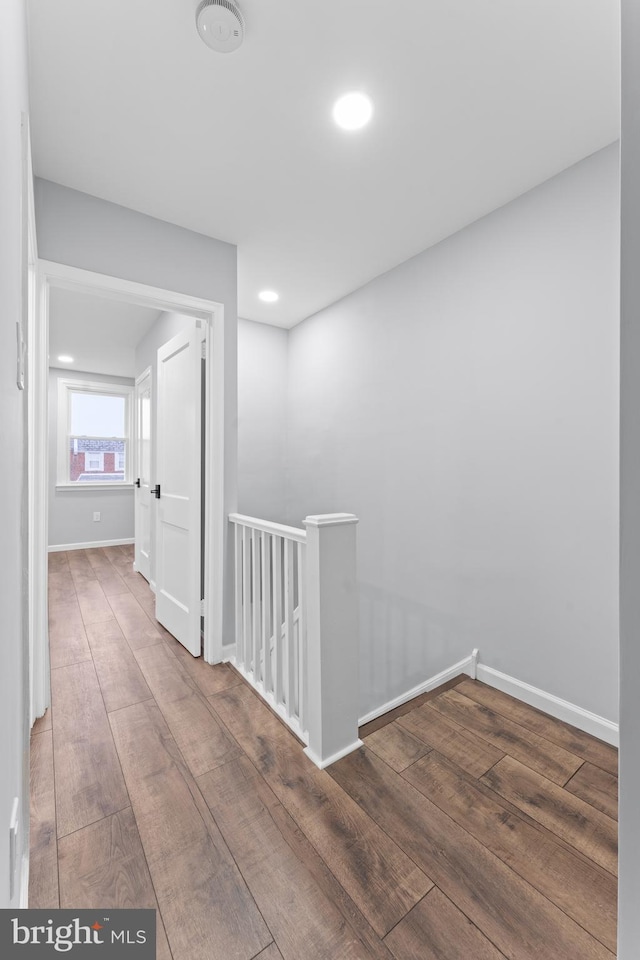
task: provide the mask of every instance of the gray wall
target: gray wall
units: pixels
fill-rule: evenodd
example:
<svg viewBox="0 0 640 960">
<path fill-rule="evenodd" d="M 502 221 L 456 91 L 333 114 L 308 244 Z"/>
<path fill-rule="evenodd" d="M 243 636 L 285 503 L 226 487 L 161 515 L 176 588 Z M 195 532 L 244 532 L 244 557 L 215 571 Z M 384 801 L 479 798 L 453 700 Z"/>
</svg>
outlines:
<svg viewBox="0 0 640 960">
<path fill-rule="evenodd" d="M 2 174 L 0 178 L 0 392 L 0 499 L 3 508 L 2 527 L 3 566 L 0 581 L 0 609 L 2 613 L 2 643 L 0 647 L 0 862 L 0 909 L 19 905 L 21 863 L 18 868 L 16 893 L 11 901 L 9 893 L 9 823 L 14 797 L 18 797 L 23 816 L 19 847 L 27 843 L 28 775 L 28 706 L 25 695 L 26 658 L 24 654 L 26 569 L 27 558 L 24 539 L 26 528 L 25 467 L 25 395 L 16 387 L 16 321 L 22 313 L 23 270 L 21 113 L 28 110 L 25 8 L 22 0 L 4 0 L 0 5 L 0 139 L 2 155 Z"/>
<path fill-rule="evenodd" d="M 285 480 L 287 373 L 288 331 L 275 327 L 240 319 L 238 329 L 238 507 L 240 513 L 281 522 L 286 519 Z"/>
<path fill-rule="evenodd" d="M 39 254 L 41 258 L 218 302 L 224 304 L 225 428 L 224 472 L 224 512 L 234 512 L 237 506 L 237 312 L 236 250 L 234 246 L 53 183 L 36 178 L 35 191 Z M 225 643 L 233 640 L 233 585 L 229 574 L 225 598 L 224 625 Z"/>
<path fill-rule="evenodd" d="M 618 960 L 636 960 L 640 942 L 640 694 L 640 416 L 640 168 L 640 6 L 633 0 L 622 0 L 622 138 L 621 175 L 622 223 L 621 262 L 621 474 L 620 665 L 619 917 Z"/>
<path fill-rule="evenodd" d="M 132 487 L 108 490 L 95 490 L 83 488 L 72 490 L 56 489 L 57 471 L 57 439 L 58 383 L 60 378 L 133 385 L 133 380 L 64 369 L 51 369 L 49 379 L 49 495 L 48 544 L 54 546 L 134 538 L 134 492 Z M 93 522 L 93 511 L 100 511 L 101 522 Z"/>
<path fill-rule="evenodd" d="M 618 493 L 618 148 L 614 144 L 291 329 L 289 340 L 288 453 L 288 521 L 296 524 L 308 513 L 347 511 L 359 515 L 362 713 L 375 708 L 479 648 L 484 663 L 614 721 L 618 718 L 617 527 Z"/>
</svg>

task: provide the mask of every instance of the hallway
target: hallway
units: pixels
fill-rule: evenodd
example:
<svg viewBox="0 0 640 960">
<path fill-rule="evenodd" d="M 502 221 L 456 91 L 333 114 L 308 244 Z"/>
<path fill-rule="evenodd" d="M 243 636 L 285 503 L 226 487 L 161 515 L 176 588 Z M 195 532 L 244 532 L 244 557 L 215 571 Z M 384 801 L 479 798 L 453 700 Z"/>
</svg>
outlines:
<svg viewBox="0 0 640 960">
<path fill-rule="evenodd" d="M 325 960 L 341 958 L 416 960 L 611 960 L 615 953 L 617 756 L 615 749 L 465 676 L 362 728 L 365 747 L 321 773 L 306 758 L 299 743 L 230 667 L 194 660 L 153 618 L 153 595 L 143 578 L 131 571 L 131 546 L 50 554 L 49 591 L 53 710 L 36 723 L 32 736 L 31 907 L 155 907 L 158 911 L 158 959 L 163 960 Z"/>
</svg>

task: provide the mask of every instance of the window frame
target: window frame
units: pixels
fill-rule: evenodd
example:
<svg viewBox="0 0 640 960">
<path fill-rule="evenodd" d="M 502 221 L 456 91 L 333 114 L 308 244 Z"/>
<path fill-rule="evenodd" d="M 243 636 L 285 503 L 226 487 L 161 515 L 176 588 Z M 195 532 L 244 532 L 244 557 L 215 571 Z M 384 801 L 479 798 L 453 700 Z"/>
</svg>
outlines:
<svg viewBox="0 0 640 960">
<path fill-rule="evenodd" d="M 79 380 L 60 377 L 58 381 L 57 440 L 57 480 L 56 487 L 67 490 L 104 489 L 122 489 L 133 485 L 133 473 L 132 454 L 135 449 L 135 440 L 133 430 L 133 384 L 121 383 L 111 383 L 89 380 Z M 126 436 L 116 439 L 123 439 L 125 444 L 125 473 L 124 480 L 112 481 L 71 481 L 70 476 L 69 446 L 71 438 L 71 393 L 81 393 L 119 397 L 125 400 L 124 426 Z M 83 473 L 104 471 L 90 471 L 85 469 Z"/>
</svg>

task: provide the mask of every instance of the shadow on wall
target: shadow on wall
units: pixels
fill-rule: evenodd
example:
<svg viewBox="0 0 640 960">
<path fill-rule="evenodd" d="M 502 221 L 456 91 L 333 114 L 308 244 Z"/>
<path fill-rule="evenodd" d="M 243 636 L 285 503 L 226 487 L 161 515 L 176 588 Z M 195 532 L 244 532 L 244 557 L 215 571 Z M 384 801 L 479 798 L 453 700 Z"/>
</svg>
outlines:
<svg viewBox="0 0 640 960">
<path fill-rule="evenodd" d="M 358 586 L 359 598 L 360 670 L 360 716 L 364 715 L 417 686 L 471 653 L 474 645 L 474 638 L 470 625 L 448 612 L 389 592 L 361 581 Z"/>
</svg>

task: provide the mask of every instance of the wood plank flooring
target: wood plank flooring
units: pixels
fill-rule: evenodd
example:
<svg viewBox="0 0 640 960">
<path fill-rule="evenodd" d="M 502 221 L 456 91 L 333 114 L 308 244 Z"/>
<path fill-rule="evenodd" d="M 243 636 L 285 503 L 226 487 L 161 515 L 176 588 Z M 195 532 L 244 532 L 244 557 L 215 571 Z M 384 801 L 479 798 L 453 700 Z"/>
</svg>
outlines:
<svg viewBox="0 0 640 960">
<path fill-rule="evenodd" d="M 32 730 L 30 907 L 152 907 L 158 912 L 157 956 L 162 960 L 552 960 L 613 960 L 616 947 L 617 754 L 612 747 L 478 682 L 460 677 L 362 728 L 364 747 L 321 773 L 305 757 L 298 741 L 228 665 L 210 666 L 192 657 L 154 620 L 154 597 L 145 581 L 132 571 L 132 547 L 116 547 L 50 555 L 50 608 L 53 706 Z"/>
</svg>

